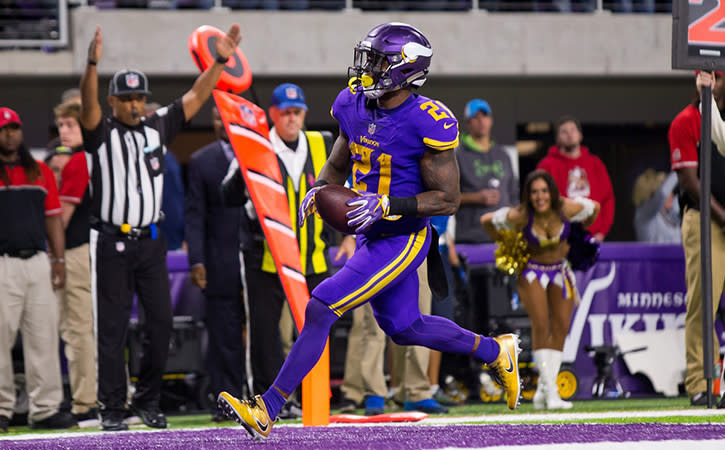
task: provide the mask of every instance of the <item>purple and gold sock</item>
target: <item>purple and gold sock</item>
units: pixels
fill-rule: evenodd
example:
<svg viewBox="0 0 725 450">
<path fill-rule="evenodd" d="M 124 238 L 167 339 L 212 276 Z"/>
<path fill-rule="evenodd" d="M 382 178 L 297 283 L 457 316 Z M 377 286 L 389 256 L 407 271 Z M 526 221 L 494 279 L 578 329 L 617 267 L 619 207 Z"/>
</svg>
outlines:
<svg viewBox="0 0 725 450">
<path fill-rule="evenodd" d="M 330 310 L 328 306 L 313 296 L 308 303 L 305 314 L 305 324 L 275 380 L 272 386 L 262 396 L 268 411 L 270 418 L 274 419 L 286 401 L 282 393 L 288 395 L 293 392 L 317 362 L 323 351 L 328 338 L 331 326 L 339 317 Z"/>
</svg>

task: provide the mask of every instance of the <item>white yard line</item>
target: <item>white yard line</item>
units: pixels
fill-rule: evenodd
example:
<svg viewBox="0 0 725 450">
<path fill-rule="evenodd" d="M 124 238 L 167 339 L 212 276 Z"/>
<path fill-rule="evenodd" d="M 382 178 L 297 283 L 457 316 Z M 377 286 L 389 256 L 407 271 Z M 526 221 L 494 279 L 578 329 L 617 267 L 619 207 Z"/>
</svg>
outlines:
<svg viewBox="0 0 725 450">
<path fill-rule="evenodd" d="M 555 413 L 511 414 L 453 417 L 441 417 L 429 418 L 417 423 L 438 424 L 485 423 L 506 423 L 554 421 L 591 420 L 622 418 L 637 418 L 682 417 L 725 416 L 725 409 L 686 409 L 685 410 L 619 411 L 564 413 Z"/>
<path fill-rule="evenodd" d="M 545 421 L 591 420 L 623 418 L 691 417 L 716 416 L 725 415 L 725 410 L 719 409 L 686 409 L 684 410 L 625 411 L 565 413 L 505 414 L 497 415 L 465 416 L 441 417 L 428 418 L 418 422 L 376 423 L 350 424 L 330 424 L 329 426 L 339 427 L 360 426 L 368 427 L 373 426 L 399 426 L 476 424 L 487 423 L 535 423 Z M 9 440 L 22 440 L 83 437 L 99 435 L 100 431 L 80 431 L 82 432 L 33 433 L 18 435 L 10 435 L 0 436 L 0 441 Z M 162 432 L 167 430 L 142 428 L 144 429 L 132 429 L 121 433 L 153 433 Z M 274 427 L 302 427 L 301 423 L 280 423 Z M 172 428 L 173 431 L 196 431 L 209 428 L 196 427 L 185 429 Z M 718 450 L 725 449 L 725 445 L 719 444 Z M 702 448 L 698 446 L 698 450 L 705 450 L 709 447 Z M 663 447 L 655 450 L 668 450 Z M 517 447 L 525 450 L 527 446 Z"/>
</svg>

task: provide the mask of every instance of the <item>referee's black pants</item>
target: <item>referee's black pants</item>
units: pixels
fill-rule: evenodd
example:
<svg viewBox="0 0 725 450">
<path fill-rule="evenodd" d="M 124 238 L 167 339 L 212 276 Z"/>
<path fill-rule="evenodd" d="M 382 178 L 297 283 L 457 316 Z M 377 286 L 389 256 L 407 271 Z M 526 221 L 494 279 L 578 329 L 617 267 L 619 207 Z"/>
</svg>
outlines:
<svg viewBox="0 0 725 450">
<path fill-rule="evenodd" d="M 138 380 L 132 401 L 139 405 L 159 404 L 162 380 L 167 359 L 173 320 L 166 255 L 167 251 L 166 240 L 160 232 L 157 239 L 147 239 L 132 240 L 91 230 L 91 265 L 98 354 L 98 400 L 103 410 L 120 410 L 125 407 L 127 394 L 125 349 L 134 293 L 138 296 L 139 308 L 143 308 L 144 318 L 143 330 L 146 338 L 142 341 L 142 353 Z"/>
<path fill-rule="evenodd" d="M 282 308 L 286 299 L 278 274 L 265 272 L 257 268 L 249 268 L 253 258 L 245 258 L 244 279 L 248 316 L 248 335 L 247 348 L 250 362 L 247 375 L 251 382 L 253 393 L 261 395 L 271 386 L 279 371 L 284 361 L 279 325 Z M 326 273 L 306 276 L 307 282 L 310 292 L 330 274 Z"/>
</svg>

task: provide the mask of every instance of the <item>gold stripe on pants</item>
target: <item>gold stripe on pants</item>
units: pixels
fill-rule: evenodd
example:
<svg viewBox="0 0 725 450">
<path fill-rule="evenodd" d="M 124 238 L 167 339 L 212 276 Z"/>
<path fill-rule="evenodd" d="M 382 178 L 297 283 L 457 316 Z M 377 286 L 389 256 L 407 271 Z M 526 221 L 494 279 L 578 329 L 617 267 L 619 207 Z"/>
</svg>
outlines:
<svg viewBox="0 0 725 450">
<path fill-rule="evenodd" d="M 387 387 L 385 382 L 383 365 L 386 336 L 375 320 L 371 304 L 367 302 L 353 311 L 353 325 L 349 333 L 345 368 L 344 381 L 341 389 L 344 396 L 360 404 L 367 395 L 387 396 Z M 399 395 L 404 397 L 400 400 L 419 401 L 431 397 L 430 386 L 427 376 L 428 361 L 430 352 L 428 348 L 417 346 L 399 346 L 391 342 L 393 350 L 395 384 L 400 385 Z M 419 305 L 423 314 L 429 314 L 431 307 L 431 293 L 427 283 L 427 264 L 425 260 L 419 267 L 417 272 L 419 279 Z"/>
</svg>

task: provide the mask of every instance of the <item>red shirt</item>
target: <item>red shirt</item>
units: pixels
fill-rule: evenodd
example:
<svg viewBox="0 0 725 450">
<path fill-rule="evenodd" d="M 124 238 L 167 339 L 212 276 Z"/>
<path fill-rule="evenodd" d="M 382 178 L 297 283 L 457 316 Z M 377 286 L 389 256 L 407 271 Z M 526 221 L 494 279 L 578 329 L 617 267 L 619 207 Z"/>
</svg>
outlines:
<svg viewBox="0 0 725 450">
<path fill-rule="evenodd" d="M 593 235 L 599 233 L 606 237 L 613 223 L 615 206 L 613 190 L 609 176 L 603 162 L 596 156 L 591 154 L 586 146 L 581 146 L 581 155 L 577 158 L 570 158 L 562 154 L 557 146 L 553 146 L 548 150 L 548 155 L 539 162 L 537 168 L 545 170 L 553 176 L 561 195 L 569 198 L 580 197 L 585 197 L 598 202 L 600 206 L 600 213 L 589 228 L 589 232 Z"/>
<path fill-rule="evenodd" d="M 85 153 L 81 151 L 74 154 L 63 169 L 61 175 L 61 182 L 59 194 L 60 200 L 77 205 L 81 203 L 89 182 L 89 176 Z"/>
<path fill-rule="evenodd" d="M 32 249 L 39 250 L 45 250 L 46 232 L 46 217 L 62 214 L 55 178 L 50 168 L 42 162 L 38 162 L 41 174 L 34 182 L 30 182 L 26 176 L 24 168 L 17 164 L 7 164 L 4 169 L 7 173 L 10 180 L 9 186 L 0 178 L 0 211 L 4 211 L 7 215 L 6 220 L 0 221 L 0 254 Z"/>
<path fill-rule="evenodd" d="M 701 132 L 701 115 L 699 109 L 693 105 L 689 105 L 676 116 L 671 125 L 668 134 L 670 145 L 672 170 L 677 170 L 689 167 L 699 168 L 699 152 Z M 710 188 L 712 197 L 721 205 L 725 205 L 725 177 L 721 176 L 725 169 L 725 160 L 713 143 L 711 150 L 711 183 Z M 691 199 L 689 195 L 680 196 L 681 206 L 698 210 L 700 206 Z M 717 111 L 712 111 L 717 115 Z"/>
<path fill-rule="evenodd" d="M 701 132 L 701 116 L 699 110 L 692 105 L 689 105 L 676 116 L 671 125 L 668 132 L 668 138 L 670 143 L 671 161 L 672 169 L 675 170 L 687 167 L 698 167 L 698 149 Z"/>
</svg>

